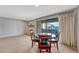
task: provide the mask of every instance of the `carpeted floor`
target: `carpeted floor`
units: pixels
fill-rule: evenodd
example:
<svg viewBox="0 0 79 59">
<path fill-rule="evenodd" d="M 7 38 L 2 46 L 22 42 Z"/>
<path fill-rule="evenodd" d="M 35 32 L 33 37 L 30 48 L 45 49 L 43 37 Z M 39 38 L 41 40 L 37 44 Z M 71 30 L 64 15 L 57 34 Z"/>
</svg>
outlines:
<svg viewBox="0 0 79 59">
<path fill-rule="evenodd" d="M 0 38 L 0 53 L 39 53 L 37 48 L 37 44 L 36 42 L 35 46 L 31 47 L 31 41 L 30 36 L 24 35 L 20 35 L 22 36 L 10 37 L 4 38 Z M 59 51 L 57 51 L 56 46 L 55 48 L 52 44 L 52 53 L 74 53 L 78 52 L 70 47 L 63 45 L 59 43 Z"/>
</svg>

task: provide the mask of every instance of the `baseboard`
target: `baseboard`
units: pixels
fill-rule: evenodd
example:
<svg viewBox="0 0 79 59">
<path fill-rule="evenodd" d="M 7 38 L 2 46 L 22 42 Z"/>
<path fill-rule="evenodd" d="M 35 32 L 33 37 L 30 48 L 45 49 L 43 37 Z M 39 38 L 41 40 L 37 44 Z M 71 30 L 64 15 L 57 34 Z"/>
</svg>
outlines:
<svg viewBox="0 0 79 59">
<path fill-rule="evenodd" d="M 15 35 L 5 35 L 0 37 L 0 38 L 4 38 L 13 37 L 24 35 L 26 34 L 17 34 Z"/>
</svg>

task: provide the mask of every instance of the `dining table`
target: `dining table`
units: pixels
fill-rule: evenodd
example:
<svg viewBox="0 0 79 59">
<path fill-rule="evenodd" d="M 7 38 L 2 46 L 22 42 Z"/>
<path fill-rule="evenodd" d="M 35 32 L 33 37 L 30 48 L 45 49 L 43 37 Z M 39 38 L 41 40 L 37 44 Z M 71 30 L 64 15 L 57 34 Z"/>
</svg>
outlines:
<svg viewBox="0 0 79 59">
<path fill-rule="evenodd" d="M 55 38 L 57 36 L 55 34 L 49 33 L 38 33 L 34 35 L 38 38 L 38 35 L 46 35 L 51 36 L 52 34 L 52 38 Z"/>
</svg>

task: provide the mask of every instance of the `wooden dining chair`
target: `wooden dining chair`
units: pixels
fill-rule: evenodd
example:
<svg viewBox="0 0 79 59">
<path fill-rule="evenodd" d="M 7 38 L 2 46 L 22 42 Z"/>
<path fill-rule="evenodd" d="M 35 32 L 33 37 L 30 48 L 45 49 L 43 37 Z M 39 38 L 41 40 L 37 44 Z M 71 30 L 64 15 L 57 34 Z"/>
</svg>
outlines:
<svg viewBox="0 0 79 59">
<path fill-rule="evenodd" d="M 39 39 L 38 41 L 38 37 L 36 37 L 34 33 L 30 33 L 31 37 L 32 45 L 33 48 L 34 43 L 38 43 Z"/>
<path fill-rule="evenodd" d="M 54 46 L 56 45 L 58 51 L 59 48 L 58 48 L 59 36 L 60 33 L 58 33 L 57 32 L 56 37 L 52 38 L 51 43 L 55 45 Z"/>
<path fill-rule="evenodd" d="M 50 53 L 51 51 L 51 42 L 48 41 L 52 39 L 48 37 L 50 36 L 46 35 L 38 35 L 39 39 L 38 45 L 39 43 L 38 48 L 41 53 L 42 51 L 43 50 Z"/>
</svg>

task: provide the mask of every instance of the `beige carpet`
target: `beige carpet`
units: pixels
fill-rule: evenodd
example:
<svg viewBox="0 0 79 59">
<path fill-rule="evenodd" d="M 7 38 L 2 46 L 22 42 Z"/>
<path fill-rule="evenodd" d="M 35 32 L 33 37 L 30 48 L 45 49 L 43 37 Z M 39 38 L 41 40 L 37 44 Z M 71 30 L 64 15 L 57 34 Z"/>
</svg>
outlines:
<svg viewBox="0 0 79 59">
<path fill-rule="evenodd" d="M 24 35 L 20 36 L 12 37 L 4 38 L 0 38 L 0 53 L 39 53 L 37 47 L 37 42 L 34 47 L 31 47 L 31 41 L 30 36 Z M 60 44 L 59 45 L 59 51 L 57 51 L 56 46 L 55 48 L 52 44 L 52 53 L 74 53 L 78 52 L 70 47 Z"/>
</svg>

